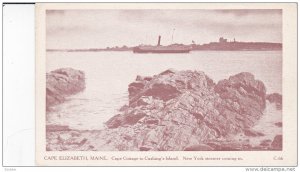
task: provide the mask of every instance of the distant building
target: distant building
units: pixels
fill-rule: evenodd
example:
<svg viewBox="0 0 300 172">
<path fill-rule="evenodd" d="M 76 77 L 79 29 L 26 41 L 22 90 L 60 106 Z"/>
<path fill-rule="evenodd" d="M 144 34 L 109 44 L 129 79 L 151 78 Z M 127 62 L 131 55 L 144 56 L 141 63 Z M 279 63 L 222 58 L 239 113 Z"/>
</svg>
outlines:
<svg viewBox="0 0 300 172">
<path fill-rule="evenodd" d="M 226 43 L 227 41 L 227 39 L 225 39 L 222 37 L 219 38 L 219 43 Z"/>
</svg>

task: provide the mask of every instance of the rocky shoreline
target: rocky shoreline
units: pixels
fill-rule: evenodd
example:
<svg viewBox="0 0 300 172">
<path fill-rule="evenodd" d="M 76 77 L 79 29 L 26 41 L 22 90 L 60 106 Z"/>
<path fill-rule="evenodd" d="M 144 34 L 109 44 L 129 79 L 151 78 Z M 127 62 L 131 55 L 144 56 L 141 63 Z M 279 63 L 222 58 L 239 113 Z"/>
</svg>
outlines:
<svg viewBox="0 0 300 172">
<path fill-rule="evenodd" d="M 85 76 L 84 72 L 70 68 L 62 68 L 50 72 L 46 74 L 46 106 L 48 111 L 53 106 L 64 102 L 66 97 L 77 93 L 84 90 L 85 88 Z"/>
<path fill-rule="evenodd" d="M 251 73 L 243 72 L 220 81 L 216 83 L 201 71 L 177 71 L 170 69 L 151 77 L 137 76 L 136 80 L 130 84 L 128 89 L 129 95 L 129 99 L 128 104 L 120 108 L 120 112 L 106 122 L 107 128 L 102 130 L 77 130 L 71 129 L 67 126 L 47 125 L 47 151 L 77 150 L 108 151 L 230 151 L 234 150 L 238 151 L 251 150 L 282 150 L 282 135 L 280 133 L 271 140 L 262 140 L 260 144 L 256 145 L 251 144 L 248 140 L 237 140 L 234 136 L 241 135 L 252 138 L 263 137 L 264 133 L 253 130 L 253 126 L 257 124 L 259 120 L 263 115 L 267 102 L 274 103 L 277 109 L 281 111 L 282 105 L 282 98 L 280 94 L 276 93 L 267 95 L 264 83 L 256 79 Z M 80 71 L 75 75 L 66 75 L 72 76 L 70 81 L 74 81 L 76 88 L 72 87 L 72 82 L 67 82 L 72 91 L 66 91 L 68 95 L 73 94 L 83 89 L 84 79 L 84 74 Z M 49 106 L 54 106 L 55 104 L 63 102 L 60 98 L 56 98 L 51 84 L 54 79 L 48 80 L 47 74 L 47 107 L 48 105 L 48 84 L 50 84 Z M 278 121 L 275 126 L 282 127 L 282 121 Z M 60 83 L 55 80 L 56 86 Z M 61 76 L 61 71 L 57 73 Z"/>
</svg>

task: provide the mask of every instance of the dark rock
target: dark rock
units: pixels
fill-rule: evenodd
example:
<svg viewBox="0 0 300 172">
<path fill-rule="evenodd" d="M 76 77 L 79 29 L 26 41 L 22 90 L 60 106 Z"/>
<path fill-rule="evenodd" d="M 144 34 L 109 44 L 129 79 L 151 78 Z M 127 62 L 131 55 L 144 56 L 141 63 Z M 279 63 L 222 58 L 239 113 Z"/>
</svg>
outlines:
<svg viewBox="0 0 300 172">
<path fill-rule="evenodd" d="M 52 148 L 50 146 L 52 145 L 46 145 L 46 151 L 52 151 Z"/>
<path fill-rule="evenodd" d="M 260 146 L 267 147 L 269 147 L 272 141 L 273 140 L 266 139 L 268 140 L 265 140 L 261 141 Z"/>
<path fill-rule="evenodd" d="M 127 109 L 128 109 L 129 106 L 127 105 L 123 105 L 119 110 L 119 111 L 123 111 Z"/>
<path fill-rule="evenodd" d="M 139 75 L 136 77 L 136 81 L 148 81 L 152 80 L 152 77 L 144 77 Z"/>
<path fill-rule="evenodd" d="M 205 88 L 206 87 L 210 88 L 213 84 L 212 80 L 210 79 L 202 72 L 183 71 L 177 72 L 173 70 L 168 70 L 163 72 L 159 75 L 155 76 L 149 81 L 144 80 L 137 82 L 131 83 L 129 86 L 129 97 L 130 99 L 129 104 L 131 105 L 141 97 L 144 96 L 151 96 L 155 98 L 167 101 L 174 98 L 178 96 L 185 90 L 189 87 L 192 89 L 198 89 L 201 87 Z M 192 88 L 196 86 L 198 88 Z"/>
<path fill-rule="evenodd" d="M 163 75 L 172 74 L 176 73 L 176 70 L 172 69 L 169 69 L 165 71 L 159 74 L 159 75 Z"/>
<path fill-rule="evenodd" d="M 282 135 L 276 135 L 273 140 L 271 144 L 272 148 L 276 150 L 282 150 Z"/>
<path fill-rule="evenodd" d="M 152 80 L 153 77 L 145 77 L 142 79 L 148 81 Z"/>
<path fill-rule="evenodd" d="M 151 96 L 155 98 L 162 99 L 160 100 L 166 101 L 176 97 L 180 94 L 180 91 L 175 87 L 167 84 L 157 83 L 158 84 L 153 84 L 152 87 L 145 91 L 145 96 Z"/>
<path fill-rule="evenodd" d="M 79 142 L 78 146 L 80 146 L 84 145 L 87 141 L 87 139 L 85 138 Z"/>
<path fill-rule="evenodd" d="M 71 68 L 62 68 L 53 71 L 49 73 L 47 73 L 46 80 L 46 107 L 48 111 L 51 106 L 61 103 L 65 101 L 65 97 L 70 95 L 75 94 L 85 89 L 85 76 L 83 72 L 78 70 L 75 70 Z"/>
<path fill-rule="evenodd" d="M 244 133 L 246 136 L 255 137 L 264 136 L 264 134 L 253 130 L 247 129 L 246 130 L 245 128 Z"/>
<path fill-rule="evenodd" d="M 277 122 L 276 121 L 275 126 L 280 127 L 282 127 L 282 122 Z"/>
<path fill-rule="evenodd" d="M 67 139 L 65 143 L 67 144 L 65 145 L 78 145 L 82 146 L 87 140 L 86 138 L 78 137 L 73 137 L 69 138 L 68 141 Z"/>
<path fill-rule="evenodd" d="M 69 126 L 59 125 L 46 125 L 46 132 L 50 132 L 65 131 L 70 131 Z"/>
<path fill-rule="evenodd" d="M 146 116 L 146 114 L 142 112 L 140 113 L 136 113 L 132 115 L 125 116 L 125 120 L 123 124 L 123 125 L 126 124 L 133 125 L 135 124 L 141 119 L 145 116 Z"/>
<path fill-rule="evenodd" d="M 121 126 L 123 120 L 123 116 L 120 114 L 117 115 L 112 118 L 111 118 L 105 123 L 108 128 L 116 128 L 120 126 Z"/>
<path fill-rule="evenodd" d="M 144 123 L 147 124 L 153 124 L 158 125 L 159 124 L 159 120 L 157 119 L 146 119 Z"/>
<path fill-rule="evenodd" d="M 121 126 L 128 125 L 133 125 L 135 124 L 146 115 L 145 113 L 137 112 L 133 112 L 125 115 L 121 115 L 121 114 L 115 116 L 110 119 L 105 123 L 108 128 L 117 128 Z"/>
<path fill-rule="evenodd" d="M 137 81 L 142 81 L 143 79 L 143 77 L 139 75 L 137 75 L 136 80 Z"/>
<path fill-rule="evenodd" d="M 146 83 L 140 82 L 134 82 L 130 84 L 128 89 L 129 95 L 129 97 L 133 97 L 134 96 L 138 93 L 144 88 L 145 84 Z"/>
<path fill-rule="evenodd" d="M 271 93 L 273 94 L 268 94 L 266 98 L 270 103 L 275 103 L 277 109 L 280 110 L 282 109 L 282 95 L 278 93 Z"/>
<path fill-rule="evenodd" d="M 142 146 L 141 148 L 140 146 L 140 151 L 148 151 L 152 149 L 149 147 Z"/>
<path fill-rule="evenodd" d="M 72 138 L 73 137 L 78 137 L 82 134 L 79 132 L 75 131 L 71 131 Z"/>
</svg>

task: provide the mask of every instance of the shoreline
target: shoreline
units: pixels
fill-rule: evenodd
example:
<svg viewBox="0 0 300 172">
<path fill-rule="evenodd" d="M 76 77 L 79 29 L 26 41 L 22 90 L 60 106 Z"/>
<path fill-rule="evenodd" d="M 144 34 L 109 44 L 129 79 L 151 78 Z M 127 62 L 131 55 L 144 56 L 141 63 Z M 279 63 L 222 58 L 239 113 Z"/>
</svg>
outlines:
<svg viewBox="0 0 300 172">
<path fill-rule="evenodd" d="M 119 120 L 118 114 L 110 118 L 106 123 L 107 127 L 99 130 L 82 130 L 70 129 L 69 126 L 49 125 L 47 127 L 47 145 L 51 147 L 48 147 L 47 150 L 55 150 L 59 149 L 74 150 L 72 149 L 79 150 L 99 150 L 99 148 L 102 150 L 108 149 L 109 150 L 117 149 L 112 147 L 111 143 L 104 143 L 108 141 L 107 137 L 113 136 L 111 137 L 116 137 L 115 133 L 119 133 L 122 135 L 123 132 L 127 133 L 132 131 L 131 130 L 136 126 L 138 127 L 144 125 L 143 122 L 140 124 L 133 122 L 133 121 L 127 124 L 125 123 L 123 124 L 118 122 L 116 123 L 114 122 L 115 118 Z M 244 139 L 246 142 L 244 140 L 241 146 L 240 140 L 235 140 L 234 142 L 230 141 L 229 137 L 225 140 L 219 140 L 217 137 L 215 141 L 211 142 L 213 143 L 208 142 L 206 143 L 210 146 L 205 145 L 197 146 L 199 147 L 184 148 L 188 150 L 190 149 L 209 150 L 220 150 L 231 149 L 229 150 L 235 149 L 240 150 L 238 149 L 245 150 L 254 150 L 265 149 L 272 150 L 273 148 L 268 146 L 272 143 L 272 140 L 268 139 L 269 140 L 263 140 L 261 144 L 256 147 L 255 146 L 248 143 L 246 143 L 249 138 L 254 137 L 259 137 L 264 136 L 266 135 L 251 130 L 246 132 L 246 130 L 244 131 L 248 139 Z M 125 111 L 125 116 L 128 108 L 137 108 L 136 110 L 140 109 L 139 108 L 138 106 L 145 106 L 144 108 L 148 109 L 148 103 L 152 106 L 151 104 L 156 102 L 157 100 L 154 99 L 147 103 L 148 99 L 143 100 L 142 98 L 142 104 L 138 105 L 133 104 L 136 100 L 135 96 L 136 97 L 139 93 L 140 94 L 138 89 L 137 91 L 135 87 L 132 91 L 131 87 L 131 83 L 129 86 L 129 105 L 122 107 L 120 112 L 121 114 Z M 170 70 L 168 70 L 158 75 L 158 77 L 171 76 L 172 76 L 174 72 L 175 76 L 177 72 Z M 149 82 L 153 80 L 152 78 L 142 77 L 138 76 L 136 80 L 137 84 L 139 82 L 145 83 L 143 82 Z M 177 96 L 178 93 L 174 92 L 174 93 L 171 92 L 164 95 L 168 97 L 163 97 L 159 98 L 165 101 L 169 99 L 168 96 Z M 277 103 L 279 98 L 275 96 L 276 97 L 268 95 L 267 97 L 268 101 L 272 102 L 273 103 Z M 148 122 L 146 120 L 147 125 L 152 124 L 149 126 L 155 127 L 158 123 L 157 124 L 158 121 L 153 119 L 149 119 Z M 99 145 L 98 141 L 99 142 L 109 147 L 102 147 L 104 148 L 95 145 Z M 125 140 L 130 141 L 134 135 L 132 136 L 128 136 L 128 138 L 124 137 Z M 140 150 L 149 150 L 149 148 L 145 147 L 140 147 Z M 251 77 L 253 76 L 246 74 L 242 74 L 247 78 Z M 259 117 L 258 121 L 264 116 L 267 114 L 263 114 Z M 229 143 L 234 145 L 239 144 L 233 147 L 226 144 L 230 144 Z M 266 88 L 264 88 L 258 85 L 255 87 L 264 89 Z M 213 82 L 208 79 L 208 83 L 212 84 Z M 55 148 L 53 147 L 59 146 L 64 146 L 60 148 Z M 129 148 L 129 150 L 135 150 L 135 148 Z M 175 126 L 179 125 L 179 126 L 183 124 L 178 123 L 180 124 L 175 124 Z M 164 87 L 161 88 L 166 89 L 171 89 L 168 87 L 164 88 Z M 137 118 L 133 116 L 129 118 L 135 119 L 133 118 Z M 226 146 L 224 148 L 224 144 L 225 145 L 230 146 L 226 148 Z M 185 101 L 185 99 L 180 100 L 179 98 L 179 101 Z M 265 105 L 263 104 L 259 105 L 265 107 Z M 141 119 L 141 117 L 138 117 L 137 120 Z M 154 79 L 153 83 L 157 82 Z M 207 142 L 206 141 L 202 142 L 203 144 Z M 219 81 L 218 84 L 223 82 Z M 254 82 L 253 85 L 256 81 L 252 81 L 250 82 Z M 70 148 L 62 148 L 64 147 L 69 147 Z M 228 82 L 225 79 L 224 82 Z M 180 86 L 179 88 L 182 86 L 178 85 L 176 87 Z M 142 91 L 141 94 L 145 94 Z M 121 118 L 120 118 L 120 120 L 125 120 Z M 85 147 L 89 144 L 90 144 L 88 147 Z M 184 72 L 182 74 L 186 75 Z M 153 112 L 149 114 L 151 115 Z M 186 74 L 190 75 L 189 73 Z M 237 82 L 233 80 L 232 80 L 232 81 Z M 216 86 L 211 85 L 214 87 Z M 164 90 L 167 91 L 168 93 L 168 90 Z M 144 130 L 143 128 L 141 131 Z M 212 131 L 215 130 L 214 128 Z M 218 132 L 217 135 L 219 135 Z M 97 141 L 97 143 L 94 142 Z M 263 147 L 258 147 L 261 146 Z"/>
</svg>

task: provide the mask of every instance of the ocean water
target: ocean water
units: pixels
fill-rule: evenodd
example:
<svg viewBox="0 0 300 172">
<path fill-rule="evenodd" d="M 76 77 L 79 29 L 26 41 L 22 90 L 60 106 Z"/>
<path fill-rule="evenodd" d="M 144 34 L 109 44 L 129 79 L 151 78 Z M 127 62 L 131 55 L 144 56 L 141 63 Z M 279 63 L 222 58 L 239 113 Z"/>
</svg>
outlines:
<svg viewBox="0 0 300 172">
<path fill-rule="evenodd" d="M 46 68 L 47 72 L 60 68 L 70 67 L 84 71 L 86 76 L 86 88 L 84 91 L 69 97 L 66 102 L 55 107 L 54 111 L 48 114 L 48 122 L 56 124 L 67 125 L 74 129 L 95 130 L 103 128 L 103 123 L 113 116 L 117 114 L 120 107 L 127 103 L 128 99 L 128 85 L 135 80 L 137 75 L 146 76 L 152 76 L 170 68 L 178 70 L 196 70 L 205 72 L 211 78 L 216 82 L 222 79 L 226 79 L 230 76 L 242 72 L 250 72 L 255 75 L 255 78 L 263 81 L 267 89 L 267 93 L 271 93 L 276 92 L 281 93 L 282 85 L 282 51 L 194 51 L 188 54 L 136 54 L 126 51 L 124 52 L 47 52 L 46 63 Z"/>
</svg>

